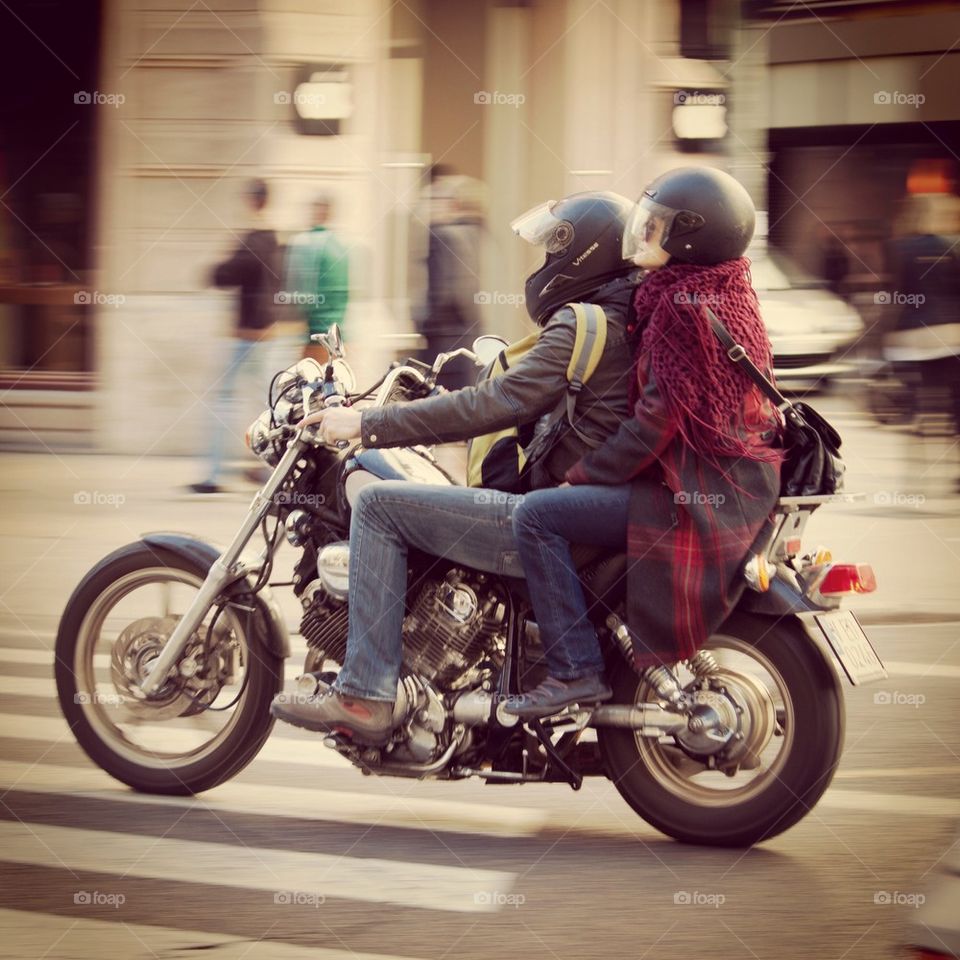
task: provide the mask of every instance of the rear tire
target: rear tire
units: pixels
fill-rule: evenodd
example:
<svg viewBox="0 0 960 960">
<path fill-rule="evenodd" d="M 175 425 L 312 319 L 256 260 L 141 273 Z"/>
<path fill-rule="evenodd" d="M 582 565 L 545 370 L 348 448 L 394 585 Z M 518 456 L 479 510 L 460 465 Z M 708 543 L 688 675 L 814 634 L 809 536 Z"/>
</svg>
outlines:
<svg viewBox="0 0 960 960">
<path fill-rule="evenodd" d="M 830 663 L 797 621 L 773 619 L 736 612 L 717 633 L 732 637 L 756 649 L 779 673 L 791 697 L 795 731 L 790 749 L 776 775 L 743 802 L 725 804 L 704 803 L 665 786 L 649 767 L 632 730 L 607 727 L 599 729 L 598 738 L 609 776 L 622 796 L 642 818 L 664 833 L 683 842 L 726 847 L 744 847 L 775 837 L 799 821 L 817 802 L 830 783 L 841 756 L 844 733 L 844 706 L 839 680 Z M 634 704 L 641 688 L 640 677 L 618 656 L 616 666 L 609 672 L 614 694 L 612 702 Z"/>
<path fill-rule="evenodd" d="M 207 755 L 193 761 L 161 763 L 139 763 L 119 754 L 91 723 L 89 702 L 84 707 L 84 694 L 89 699 L 89 691 L 80 689 L 74 666 L 81 629 L 88 613 L 102 594 L 119 579 L 140 570 L 162 567 L 190 574 L 202 580 L 208 572 L 204 567 L 170 551 L 135 542 L 111 554 L 90 571 L 72 595 L 62 617 L 56 642 L 55 676 L 61 709 L 78 743 L 94 763 L 120 781 L 141 792 L 172 795 L 191 795 L 209 789 L 232 778 L 256 756 L 272 729 L 273 719 L 269 711 L 271 700 L 283 685 L 283 660 L 272 651 L 266 641 L 266 625 L 260 616 L 253 617 L 250 635 L 245 637 L 248 649 L 246 686 L 231 718 L 232 727 L 219 745 Z"/>
</svg>

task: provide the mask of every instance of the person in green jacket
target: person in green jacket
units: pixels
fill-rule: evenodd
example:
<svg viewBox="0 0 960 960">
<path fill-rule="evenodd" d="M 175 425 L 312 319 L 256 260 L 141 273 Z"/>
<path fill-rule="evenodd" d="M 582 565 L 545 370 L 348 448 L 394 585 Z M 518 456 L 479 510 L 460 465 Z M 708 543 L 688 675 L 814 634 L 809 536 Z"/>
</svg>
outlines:
<svg viewBox="0 0 960 960">
<path fill-rule="evenodd" d="M 324 363 L 327 359 L 327 350 L 309 340 L 310 335 L 327 332 L 333 323 L 342 324 L 349 297 L 349 261 L 346 249 L 328 225 L 333 211 L 332 197 L 324 192 L 315 198 L 312 205 L 312 228 L 294 237 L 289 246 L 285 267 L 284 301 L 296 307 L 306 324 L 304 356 L 310 356 Z"/>
</svg>

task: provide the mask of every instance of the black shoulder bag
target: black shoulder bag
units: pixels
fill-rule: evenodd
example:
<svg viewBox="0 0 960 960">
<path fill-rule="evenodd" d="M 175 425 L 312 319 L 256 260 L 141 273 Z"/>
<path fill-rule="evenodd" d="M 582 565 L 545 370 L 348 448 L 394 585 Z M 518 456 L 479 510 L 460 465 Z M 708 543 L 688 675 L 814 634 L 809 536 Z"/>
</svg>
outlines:
<svg viewBox="0 0 960 960">
<path fill-rule="evenodd" d="M 732 362 L 736 363 L 753 382 L 780 410 L 785 420 L 783 444 L 785 455 L 781 468 L 781 497 L 803 497 L 835 494 L 842 486 L 845 467 L 840 455 L 841 437 L 834 427 L 807 403 L 789 401 L 752 362 L 742 345 L 736 343 L 727 329 L 710 309 L 706 308 L 714 332 Z"/>
</svg>

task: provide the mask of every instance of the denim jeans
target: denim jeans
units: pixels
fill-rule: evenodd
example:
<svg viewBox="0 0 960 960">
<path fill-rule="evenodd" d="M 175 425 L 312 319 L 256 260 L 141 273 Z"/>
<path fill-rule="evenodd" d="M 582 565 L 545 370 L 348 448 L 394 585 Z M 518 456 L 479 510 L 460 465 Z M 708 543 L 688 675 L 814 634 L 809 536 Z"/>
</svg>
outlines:
<svg viewBox="0 0 960 960">
<path fill-rule="evenodd" d="M 242 371 L 250 376 L 260 388 L 265 402 L 268 382 L 264 368 L 264 362 L 268 357 L 269 341 L 246 340 L 238 337 L 233 339 L 230 345 L 230 354 L 227 367 L 219 383 L 212 423 L 207 477 L 206 482 L 216 484 L 222 472 L 227 431 L 236 429 L 235 419 L 236 399 L 236 381 Z"/>
<path fill-rule="evenodd" d="M 410 547 L 482 571 L 515 577 L 524 576 L 515 529 L 516 512 L 530 502 L 555 518 L 580 512 L 580 497 L 588 510 L 595 510 L 603 495 L 622 488 L 576 487 L 541 491 L 521 497 L 488 490 L 418 484 L 402 481 L 381 481 L 362 488 L 355 504 L 351 523 L 349 632 L 345 661 L 334 686 L 343 693 L 362 698 L 391 701 L 395 700 L 402 656 L 402 629 L 407 581 L 407 554 Z M 593 630 L 571 633 L 566 617 L 578 611 L 574 597 L 554 594 L 558 582 L 569 592 L 569 583 L 550 570 L 545 577 L 528 579 L 551 673 L 566 679 L 602 671 L 603 663 Z M 582 525 L 589 542 L 623 547 L 626 524 L 626 495 L 604 500 L 604 523 L 598 525 L 596 516 Z M 582 591 L 571 561 L 567 576 L 577 584 L 583 621 L 588 628 Z M 548 533 L 539 554 L 557 549 Z M 597 539 L 599 527 L 612 527 L 603 543 Z M 616 500 L 623 503 L 622 510 L 610 505 Z M 575 645 L 585 640 L 583 650 Z M 523 537 L 530 525 L 523 525 Z"/>
</svg>

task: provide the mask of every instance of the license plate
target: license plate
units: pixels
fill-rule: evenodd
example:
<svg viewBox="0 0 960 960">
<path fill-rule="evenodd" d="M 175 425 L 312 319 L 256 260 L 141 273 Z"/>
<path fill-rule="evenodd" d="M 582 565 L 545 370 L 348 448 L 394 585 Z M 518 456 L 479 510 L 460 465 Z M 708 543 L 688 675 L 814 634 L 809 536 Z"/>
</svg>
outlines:
<svg viewBox="0 0 960 960">
<path fill-rule="evenodd" d="M 856 685 L 886 678 L 887 672 L 859 622 L 851 611 L 836 610 L 814 616 L 816 621 L 842 666 L 851 684 Z"/>
</svg>

